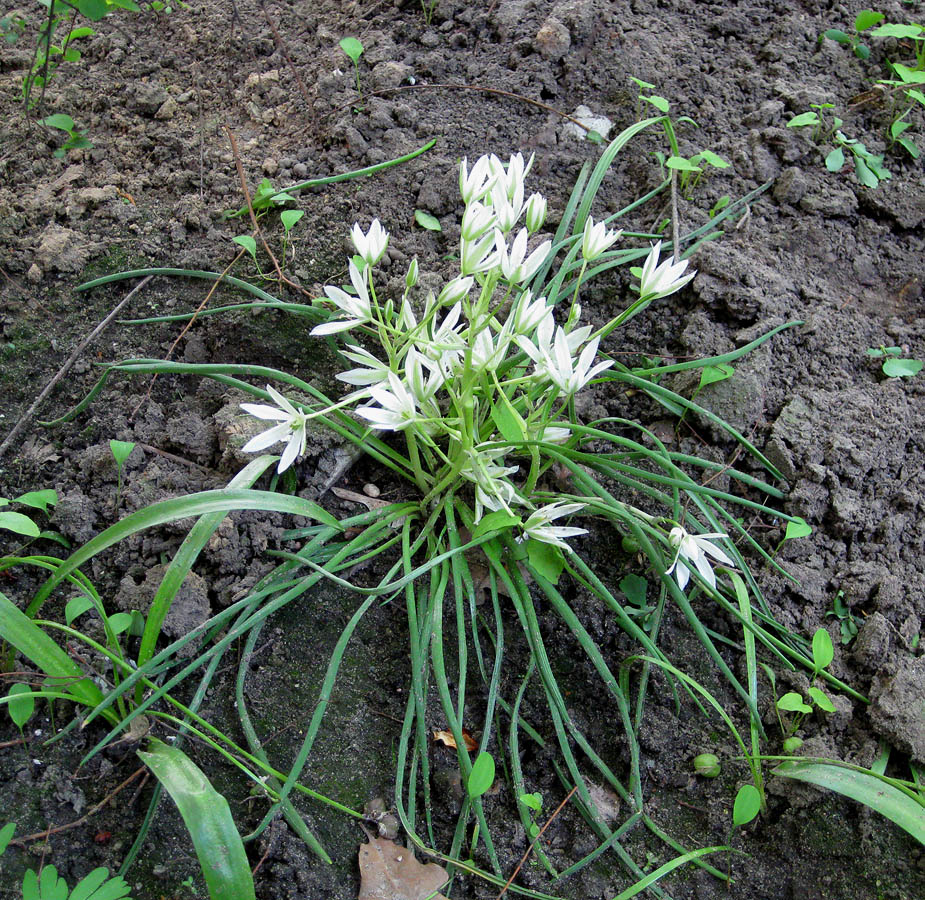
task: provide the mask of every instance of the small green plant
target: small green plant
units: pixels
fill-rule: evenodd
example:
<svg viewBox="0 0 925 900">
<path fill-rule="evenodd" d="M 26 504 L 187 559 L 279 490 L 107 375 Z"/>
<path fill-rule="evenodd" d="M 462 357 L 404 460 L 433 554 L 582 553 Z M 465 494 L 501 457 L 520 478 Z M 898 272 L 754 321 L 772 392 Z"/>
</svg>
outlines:
<svg viewBox="0 0 925 900">
<path fill-rule="evenodd" d="M 789 737 L 797 731 L 805 718 L 815 707 L 827 713 L 835 712 L 835 707 L 831 699 L 818 686 L 812 685 L 807 690 L 809 704 L 798 692 L 788 692 L 777 700 L 776 707 L 782 731 Z M 834 649 L 829 635 L 826 629 L 820 627 L 814 634 L 812 642 L 813 668 L 814 678 L 827 668 L 834 657 Z M 780 717 L 781 712 L 793 713 L 789 721 L 789 727 L 785 727 Z"/>
<path fill-rule="evenodd" d="M 439 0 L 420 0 L 425 22 L 427 26 L 431 25 L 435 11 L 438 5 Z"/>
<path fill-rule="evenodd" d="M 919 373 L 923 366 L 923 361 L 913 358 L 903 357 L 903 348 L 896 346 L 887 347 L 882 345 L 880 347 L 866 349 L 866 355 L 872 358 L 883 359 L 882 372 L 889 378 L 913 377 Z"/>
<path fill-rule="evenodd" d="M 110 449 L 117 466 L 117 489 L 115 501 L 115 506 L 117 510 L 120 504 L 123 481 L 123 472 L 125 463 L 135 447 L 135 443 L 112 439 L 109 443 Z"/>
<path fill-rule="evenodd" d="M 420 209 L 416 209 L 414 214 L 415 222 L 422 228 L 429 231 L 442 232 L 442 227 L 438 219 L 430 213 Z"/>
<path fill-rule="evenodd" d="M 13 45 L 23 35 L 25 28 L 25 20 L 19 15 L 15 13 L 9 13 L 11 14 L 0 17 L 0 39 L 7 45 Z"/>
<path fill-rule="evenodd" d="M 838 620 L 842 645 L 847 645 L 857 636 L 859 629 L 857 622 L 849 607 L 845 602 L 843 590 L 838 590 L 833 599 L 833 609 L 826 613 L 826 617 L 834 617 Z"/>
<path fill-rule="evenodd" d="M 534 840 L 539 835 L 540 827 L 538 820 L 542 812 L 543 804 L 543 798 L 541 793 L 538 792 L 519 794 L 517 800 L 529 809 L 530 823 L 527 829 L 527 833 L 530 840 Z"/>
<path fill-rule="evenodd" d="M 7 530 L 24 537 L 32 538 L 52 536 L 48 533 L 42 531 L 30 517 L 22 513 L 3 509 L 11 503 L 17 504 L 40 511 L 47 515 L 49 507 L 57 504 L 57 495 L 55 491 L 50 489 L 28 492 L 10 500 L 0 497 L 0 529 Z"/>
<path fill-rule="evenodd" d="M 338 43 L 342 50 L 354 64 L 356 84 L 357 91 L 362 101 L 362 92 L 358 62 L 364 51 L 363 45 L 356 37 L 345 37 Z"/>
<path fill-rule="evenodd" d="M 86 132 L 77 127 L 72 117 L 62 112 L 45 117 L 41 122 L 46 126 L 64 131 L 68 136 L 66 141 L 52 152 L 54 157 L 63 158 L 69 150 L 89 148 L 94 146 L 86 136 Z"/>
<path fill-rule="evenodd" d="M 70 890 L 65 879 L 59 876 L 54 865 L 45 865 L 39 874 L 32 868 L 26 870 L 21 887 L 23 900 L 133 900 L 130 896 L 131 888 L 120 875 L 111 876 L 106 866 L 95 869 L 82 879 Z M 4 853 L 15 832 L 15 823 L 7 823 L 0 831 L 0 856 Z"/>
<path fill-rule="evenodd" d="M 820 35 L 819 42 L 826 38 L 835 42 L 849 46 L 858 58 L 864 60 L 868 59 L 870 55 L 870 48 L 861 42 L 862 33 L 880 22 L 885 18 L 884 14 L 870 10 L 863 10 L 856 17 L 854 23 L 854 31 L 850 34 L 838 29 L 828 29 Z"/>
<path fill-rule="evenodd" d="M 285 266 L 288 253 L 291 245 L 290 243 L 291 231 L 304 215 L 303 210 L 291 209 L 285 209 L 280 214 L 280 221 L 284 229 L 282 258 L 280 262 L 280 266 Z M 294 260 L 295 254 L 293 249 L 291 259 Z"/>
</svg>

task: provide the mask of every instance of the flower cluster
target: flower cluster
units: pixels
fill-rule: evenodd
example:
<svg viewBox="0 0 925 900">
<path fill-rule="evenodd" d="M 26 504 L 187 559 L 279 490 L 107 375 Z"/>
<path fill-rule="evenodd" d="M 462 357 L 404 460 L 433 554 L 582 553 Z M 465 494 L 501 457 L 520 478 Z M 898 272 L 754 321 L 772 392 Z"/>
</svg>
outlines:
<svg viewBox="0 0 925 900">
<path fill-rule="evenodd" d="M 575 395 L 614 363 L 598 356 L 601 331 L 579 323 L 578 289 L 565 322 L 557 321 L 552 304 L 528 286 L 554 254 L 552 241 L 538 236 L 545 222 L 548 201 L 540 194 L 525 195 L 525 180 L 534 161 L 516 153 L 505 164 L 495 155 L 482 156 L 471 167 L 462 160 L 458 183 L 465 207 L 461 223 L 458 273 L 436 294 L 416 295 L 418 261 L 411 261 L 401 299 L 379 297 L 372 272 L 385 253 L 390 237 L 376 218 L 366 232 L 356 223 L 350 233 L 356 253 L 349 265 L 350 288 L 326 286 L 326 301 L 334 316 L 311 331 L 312 335 L 349 334 L 343 354 L 355 366 L 336 376 L 355 390 L 336 405 L 354 405 L 356 414 L 376 430 L 403 432 L 407 445 L 408 467 L 421 491 L 431 500 L 471 483 L 474 496 L 473 519 L 476 523 L 488 511 L 504 511 L 520 519 L 523 536 L 567 548 L 563 539 L 584 533 L 584 529 L 550 523 L 580 511 L 584 504 L 561 501 L 538 507 L 532 495 L 539 476 L 550 463 L 542 454 L 543 445 L 571 441 Z M 280 423 L 247 443 L 245 450 L 259 450 L 281 440 L 287 444 L 278 468 L 282 472 L 304 451 L 306 418 L 326 412 L 304 413 L 268 387 L 279 408 L 243 403 L 248 413 Z M 646 260 L 640 289 L 643 300 L 675 291 L 693 275 L 682 276 L 687 263 L 658 263 L 659 244 Z M 621 235 L 589 217 L 580 236 L 583 267 L 605 253 Z M 530 458 L 526 474 L 513 457 Z"/>
</svg>

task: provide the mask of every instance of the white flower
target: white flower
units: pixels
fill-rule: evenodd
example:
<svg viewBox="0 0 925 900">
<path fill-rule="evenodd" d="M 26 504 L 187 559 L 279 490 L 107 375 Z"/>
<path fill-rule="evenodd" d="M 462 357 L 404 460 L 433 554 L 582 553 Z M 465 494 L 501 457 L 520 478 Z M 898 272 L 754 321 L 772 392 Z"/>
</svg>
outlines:
<svg viewBox="0 0 925 900">
<path fill-rule="evenodd" d="M 409 290 L 417 284 L 419 275 L 418 257 L 414 257 L 409 265 L 405 280 L 406 288 Z"/>
<path fill-rule="evenodd" d="M 472 242 L 464 240 L 460 241 L 461 251 L 460 270 L 462 275 L 467 276 L 491 269 L 497 265 L 500 258 L 497 250 L 492 251 L 495 241 L 494 233 L 489 232 L 479 240 Z"/>
<path fill-rule="evenodd" d="M 509 319 L 496 336 L 492 336 L 490 328 L 486 327 L 479 331 L 472 342 L 471 360 L 473 369 L 477 371 L 491 371 L 496 370 L 505 357 L 512 340 L 512 333 L 513 321 Z"/>
<path fill-rule="evenodd" d="M 547 316 L 551 316 L 551 308 L 547 306 L 546 297 L 539 297 L 534 300 L 529 289 L 523 292 L 509 314 L 509 319 L 513 318 L 513 333 L 525 336 L 532 334 Z"/>
<path fill-rule="evenodd" d="M 560 326 L 557 330 L 551 355 L 545 360 L 545 374 L 563 393 L 570 396 L 575 394 L 600 372 L 613 365 L 613 360 L 605 360 L 592 366 L 598 348 L 599 338 L 595 337 L 583 349 L 577 360 L 573 359 L 569 341 L 569 336 Z"/>
<path fill-rule="evenodd" d="M 348 330 L 354 326 L 372 321 L 372 311 L 365 281 L 365 274 L 360 272 L 352 260 L 349 265 L 350 278 L 357 295 L 352 295 L 335 286 L 325 286 L 325 293 L 331 301 L 351 318 L 344 320 L 335 320 L 319 325 L 312 329 L 310 335 L 325 335 Z"/>
<path fill-rule="evenodd" d="M 716 589 L 716 578 L 709 557 L 724 565 L 732 567 L 734 563 L 724 550 L 713 544 L 712 540 L 728 538 L 724 533 L 708 533 L 696 535 L 689 534 L 683 527 L 675 526 L 669 533 L 668 543 L 677 549 L 675 559 L 666 574 L 674 573 L 679 586 L 683 591 L 689 580 L 691 571 L 695 569 L 711 588 Z"/>
<path fill-rule="evenodd" d="M 347 349 L 342 352 L 347 358 L 363 367 L 342 372 L 335 375 L 338 380 L 357 386 L 366 386 L 380 383 L 388 379 L 389 367 L 384 363 L 363 348 L 355 345 L 349 345 Z"/>
<path fill-rule="evenodd" d="M 496 217 L 494 211 L 480 202 L 475 201 L 466 206 L 461 223 L 461 236 L 463 240 L 474 241 L 482 236 L 494 226 Z"/>
<path fill-rule="evenodd" d="M 405 360 L 405 375 L 407 385 L 419 405 L 432 407 L 436 411 L 433 400 L 435 393 L 442 385 L 446 379 L 446 372 L 443 366 L 433 364 L 412 346 L 408 350 Z M 425 368 L 429 369 L 429 375 L 425 377 Z"/>
<path fill-rule="evenodd" d="M 306 445 L 306 424 L 308 416 L 299 410 L 271 386 L 267 385 L 266 390 L 279 407 L 262 404 L 241 403 L 241 408 L 257 418 L 268 421 L 276 421 L 280 423 L 254 437 L 242 447 L 242 452 L 258 452 L 282 441 L 288 442 L 280 460 L 277 471 L 281 473 L 291 466 L 295 459 L 304 454 Z"/>
<path fill-rule="evenodd" d="M 374 218 L 366 235 L 364 235 L 358 223 L 354 224 L 351 234 L 352 240 L 357 252 L 369 266 L 375 265 L 381 258 L 385 251 L 390 236 L 381 225 L 378 218 Z"/>
<path fill-rule="evenodd" d="M 475 501 L 475 523 L 479 522 L 485 510 L 497 511 L 504 508 L 510 511 L 510 506 L 515 503 L 523 503 L 511 482 L 505 477 L 520 470 L 518 466 L 506 467 L 496 464 L 495 459 L 503 463 L 503 455 L 507 452 L 505 448 L 499 448 L 480 450 L 477 446 L 460 471 L 460 476 L 476 484 Z"/>
<path fill-rule="evenodd" d="M 523 191 L 523 182 L 534 161 L 533 153 L 525 165 L 522 154 L 519 152 L 512 155 L 506 168 L 497 156 L 493 154 L 489 157 L 489 167 L 498 182 L 502 183 L 509 200 L 513 200 L 519 191 L 522 199 Z"/>
<path fill-rule="evenodd" d="M 460 193 L 466 205 L 477 200 L 481 200 L 490 189 L 496 180 L 496 176 L 491 172 L 489 156 L 482 156 L 475 163 L 470 174 L 467 168 L 467 159 L 463 158 L 460 166 L 459 181 Z"/>
<path fill-rule="evenodd" d="M 370 406 L 358 407 L 356 412 L 368 420 L 377 428 L 388 430 L 404 430 L 420 418 L 414 396 L 393 372 L 388 372 L 388 389 L 381 384 L 371 387 L 369 393 L 378 406 Z"/>
<path fill-rule="evenodd" d="M 538 193 L 534 193 L 528 199 L 526 205 L 526 210 L 525 223 L 530 233 L 533 234 L 541 228 L 545 221 L 547 213 L 547 202 L 545 197 Z"/>
<path fill-rule="evenodd" d="M 683 274 L 688 265 L 688 260 L 680 260 L 675 264 L 670 257 L 660 265 L 658 264 L 661 245 L 659 240 L 652 248 L 644 264 L 640 279 L 640 297 L 653 300 L 667 296 L 677 291 L 695 277 L 696 271 L 691 272 L 686 275 Z"/>
<path fill-rule="evenodd" d="M 505 235 L 514 228 L 524 210 L 523 191 L 523 186 L 521 182 L 515 183 L 513 195 L 508 193 L 503 182 L 499 180 L 490 191 L 491 208 L 496 218 L 497 226 Z"/>
<path fill-rule="evenodd" d="M 572 549 L 563 539 L 587 533 L 587 529 L 568 526 L 553 526 L 548 523 L 558 518 L 575 513 L 584 508 L 585 504 L 557 501 L 532 513 L 523 525 L 526 536 L 542 542 L 553 544 L 565 549 Z"/>
<path fill-rule="evenodd" d="M 466 297 L 474 282 L 473 277 L 456 277 L 445 285 L 438 297 L 436 302 L 440 305 L 447 305 L 456 304 Z"/>
<path fill-rule="evenodd" d="M 590 214 L 585 224 L 582 242 L 582 255 L 587 262 L 595 259 L 608 249 L 622 234 L 621 230 L 612 231 L 607 229 L 603 221 L 596 224 Z"/>
<path fill-rule="evenodd" d="M 500 230 L 495 230 L 495 239 L 500 261 L 500 265 L 503 275 L 508 281 L 519 284 L 529 280 L 538 270 L 543 263 L 551 246 L 551 241 L 547 240 L 539 246 L 525 259 L 529 234 L 526 228 L 522 228 L 518 233 L 513 242 L 509 253 L 503 236 Z"/>
</svg>

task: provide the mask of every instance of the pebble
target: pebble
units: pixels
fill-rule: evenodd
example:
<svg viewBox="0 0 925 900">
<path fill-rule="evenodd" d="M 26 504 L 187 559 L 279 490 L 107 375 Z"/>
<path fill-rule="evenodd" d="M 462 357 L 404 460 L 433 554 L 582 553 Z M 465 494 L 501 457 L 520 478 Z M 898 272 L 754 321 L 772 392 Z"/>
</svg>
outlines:
<svg viewBox="0 0 925 900">
<path fill-rule="evenodd" d="M 568 30 L 564 24 L 554 17 L 549 16 L 539 30 L 533 42 L 534 48 L 547 60 L 556 61 L 566 55 L 571 45 L 571 38 Z"/>
</svg>

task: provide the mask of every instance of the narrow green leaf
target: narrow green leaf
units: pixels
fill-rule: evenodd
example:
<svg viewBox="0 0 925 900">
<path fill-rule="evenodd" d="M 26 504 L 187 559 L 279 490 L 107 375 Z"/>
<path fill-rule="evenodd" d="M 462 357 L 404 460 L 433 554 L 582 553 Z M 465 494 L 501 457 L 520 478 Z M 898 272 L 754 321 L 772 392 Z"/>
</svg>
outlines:
<svg viewBox="0 0 925 900">
<path fill-rule="evenodd" d="M 14 683 L 10 688 L 7 695 L 10 699 L 7 705 L 10 717 L 17 728 L 21 731 L 34 712 L 35 700 L 32 696 L 23 697 L 22 694 L 31 694 L 33 689 L 27 685 L 20 683 Z"/>
<path fill-rule="evenodd" d="M 236 828 L 226 799 L 214 789 L 204 774 L 181 750 L 153 740 L 149 752 L 138 751 L 138 755 L 159 780 L 176 804 L 192 839 L 211 900 L 255 900 L 254 885 L 242 840 Z"/>
<path fill-rule="evenodd" d="M 4 511 L 0 513 L 0 529 L 4 529 L 26 537 L 38 537 L 41 529 L 28 517 L 20 513 L 8 511 Z"/>
<path fill-rule="evenodd" d="M 825 628 L 820 627 L 815 632 L 812 639 L 812 648 L 814 667 L 818 670 L 826 668 L 832 661 L 834 657 L 834 650 L 830 635 Z"/>
<path fill-rule="evenodd" d="M 687 852 L 664 864 L 635 883 L 629 888 L 617 896 L 613 900 L 630 900 L 666 875 L 682 866 L 707 854 L 729 850 L 729 846 L 712 846 Z"/>
<path fill-rule="evenodd" d="M 58 501 L 57 493 L 51 489 L 27 492 L 14 499 L 14 502 L 38 509 L 47 514 L 49 506 L 55 506 Z"/>
<path fill-rule="evenodd" d="M 14 834 L 16 827 L 16 823 L 10 822 L 2 827 L 0 830 L 0 856 L 4 853 L 8 845 Z"/>
<path fill-rule="evenodd" d="M 884 361 L 882 371 L 889 377 L 912 377 L 916 375 L 921 371 L 923 364 L 922 360 L 912 359 L 904 359 L 891 358 Z M 0 512 L 0 516 L 4 515 Z"/>
<path fill-rule="evenodd" d="M 493 758 L 489 753 L 482 751 L 475 760 L 467 784 L 467 791 L 470 798 L 475 799 L 486 793 L 492 786 L 495 776 L 495 763 Z"/>
<path fill-rule="evenodd" d="M 415 220 L 417 224 L 426 230 L 438 232 L 442 232 L 442 227 L 438 219 L 424 210 L 416 209 L 414 215 Z"/>
<path fill-rule="evenodd" d="M 761 795 L 755 786 L 751 784 L 744 784 L 739 789 L 734 800 L 733 813 L 733 826 L 740 827 L 749 823 L 758 815 L 761 807 Z"/>
<path fill-rule="evenodd" d="M 348 57 L 355 63 L 356 63 L 365 50 L 362 44 L 356 37 L 345 37 L 339 42 L 339 46 Z"/>
<path fill-rule="evenodd" d="M 801 517 L 794 517 L 793 521 L 789 521 L 786 527 L 784 539 L 787 540 L 799 538 L 807 536 L 812 533 L 812 527 Z"/>
<path fill-rule="evenodd" d="M 871 774 L 832 764 L 796 761 L 783 763 L 772 770 L 773 774 L 806 782 L 837 792 L 860 802 L 894 822 L 925 845 L 925 808 L 900 790 Z"/>
</svg>

